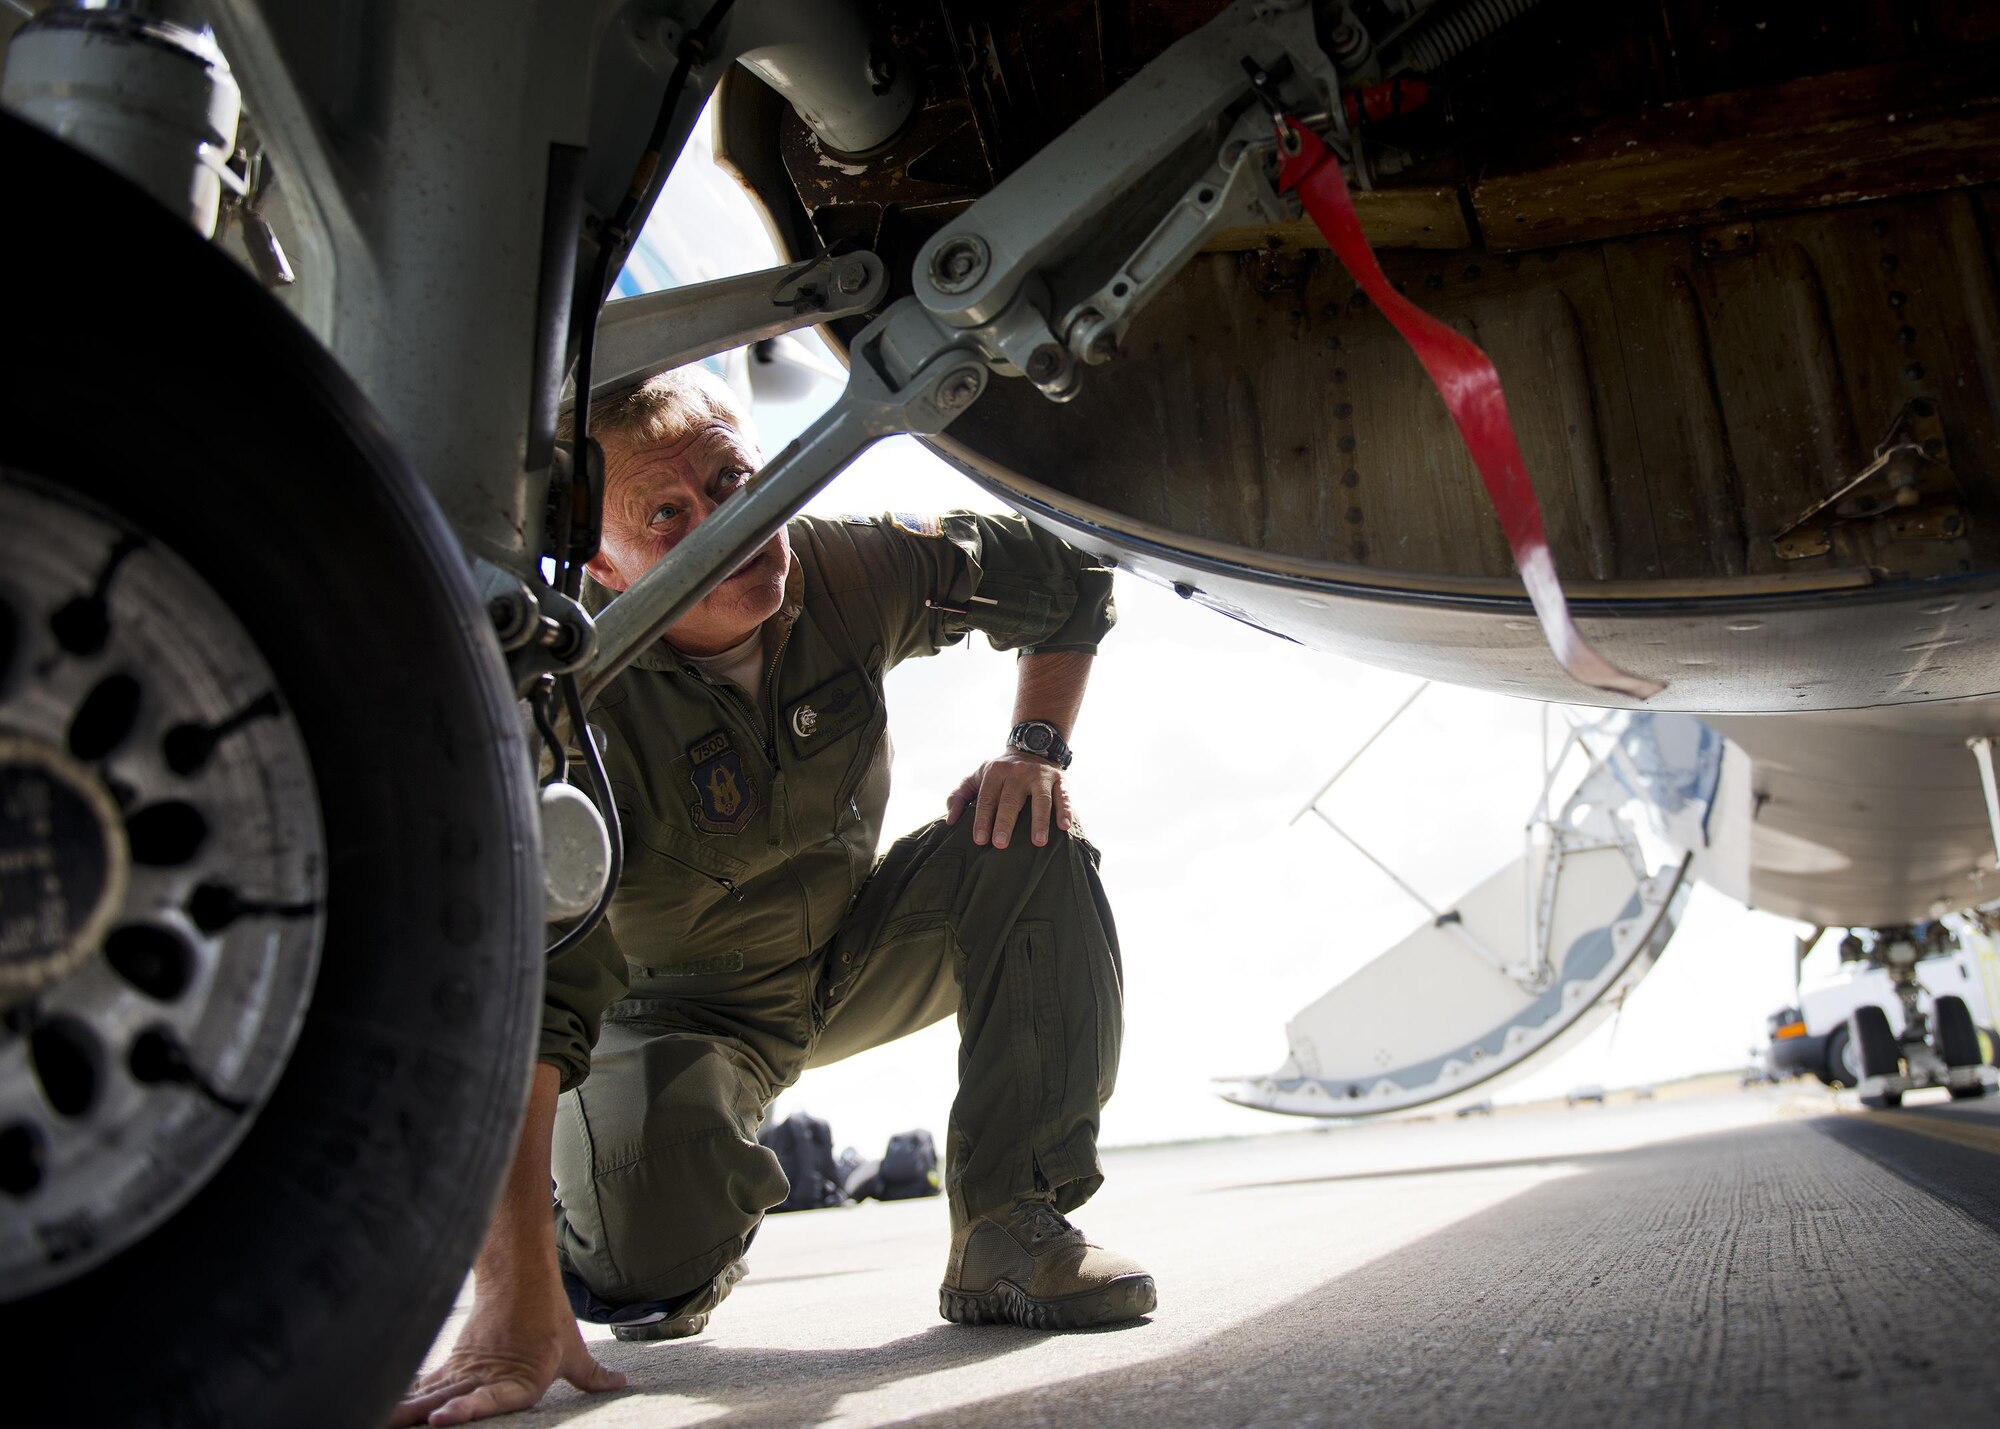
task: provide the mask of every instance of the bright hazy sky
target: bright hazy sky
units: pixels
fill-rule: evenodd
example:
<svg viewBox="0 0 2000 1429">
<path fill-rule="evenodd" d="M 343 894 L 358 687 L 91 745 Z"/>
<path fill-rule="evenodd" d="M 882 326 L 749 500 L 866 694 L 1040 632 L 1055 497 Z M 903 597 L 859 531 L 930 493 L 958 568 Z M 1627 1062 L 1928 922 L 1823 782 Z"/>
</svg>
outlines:
<svg viewBox="0 0 2000 1429">
<path fill-rule="evenodd" d="M 1103 1118 L 1106 1145 L 1296 1129 L 1305 1122 L 1228 1105 L 1212 1095 L 1211 1077 L 1267 1072 L 1282 1062 L 1289 1016 L 1427 920 L 1422 909 L 1315 820 L 1291 824 L 1301 805 L 1415 686 L 1411 678 L 1288 646 L 1123 573 L 1116 584 L 1120 622 L 1102 650 L 1077 730 L 1071 784 L 1079 816 L 1104 855 L 1103 876 L 1119 927 L 1126 978 L 1126 1032 L 1118 1092 Z M 1540 785 L 1539 705 L 1434 685 L 1323 803 L 1331 814 L 1434 902 L 1444 907 L 1521 852 L 1522 832 Z M 1708 889 L 1697 889 L 1675 939 L 1615 1022 L 1501 1094 L 1503 1101 L 1560 1093 L 1581 1082 L 1628 1085 L 1739 1065 L 1765 1040 L 1764 1017 L 1792 1000 L 1792 923 L 1748 911 Z M 1003 745 L 1012 707 L 1013 660 L 975 637 L 933 659 L 906 662 L 887 683 L 896 758 L 887 826 L 891 837 L 940 814 L 946 792 Z M 831 1122 L 836 1142 L 876 1156 L 890 1133 L 922 1125 L 942 1140 L 955 1080 L 955 1029 L 949 1023 L 807 1076 L 779 1102 L 776 1115 L 807 1109 Z M 646 237 L 683 282 L 757 269 L 777 260 L 746 199 L 711 165 L 705 124 L 672 178 Z M 807 509 L 822 514 L 1005 508 L 910 440 L 877 446 Z M 838 394 L 828 381 L 808 401 L 757 404 L 760 438 L 773 453 Z"/>
</svg>

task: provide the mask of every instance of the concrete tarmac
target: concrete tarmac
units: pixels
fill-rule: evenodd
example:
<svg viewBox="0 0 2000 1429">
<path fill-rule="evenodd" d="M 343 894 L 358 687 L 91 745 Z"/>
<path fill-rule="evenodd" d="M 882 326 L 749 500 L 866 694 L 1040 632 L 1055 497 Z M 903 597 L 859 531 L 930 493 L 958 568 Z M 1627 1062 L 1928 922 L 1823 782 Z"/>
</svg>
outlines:
<svg viewBox="0 0 2000 1429">
<path fill-rule="evenodd" d="M 493 1422 L 503 1426 L 949 1426 L 1498 1425 L 1955 1425 L 2000 1422 L 2000 1098 L 1953 1104 L 1926 1093 L 1898 1113 L 1862 1113 L 1847 1099 L 1799 1085 L 1431 1122 L 1345 1126 L 1270 1138 L 1109 1153 L 1106 1189 L 1074 1218 L 1095 1239 L 1142 1259 L 1160 1284 L 1159 1312 L 1132 1327 L 1073 1336 L 947 1325 L 935 1313 L 948 1230 L 941 1200 L 773 1216 L 750 1254 L 751 1272 L 699 1339 L 628 1346 L 586 1326 L 602 1359 L 631 1378 L 621 1394 L 585 1397 L 559 1384 L 539 1409 Z"/>
</svg>

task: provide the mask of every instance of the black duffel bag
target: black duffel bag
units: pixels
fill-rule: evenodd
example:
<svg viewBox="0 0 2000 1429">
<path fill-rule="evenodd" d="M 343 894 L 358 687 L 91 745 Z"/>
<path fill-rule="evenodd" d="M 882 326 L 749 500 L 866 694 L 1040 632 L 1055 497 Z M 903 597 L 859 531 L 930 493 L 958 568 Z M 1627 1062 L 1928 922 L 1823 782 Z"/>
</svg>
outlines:
<svg viewBox="0 0 2000 1429">
<path fill-rule="evenodd" d="M 773 1210 L 777 1213 L 831 1207 L 849 1203 L 834 1158 L 830 1125 L 825 1121 L 805 1113 L 796 1113 L 783 1121 L 761 1128 L 758 1141 L 776 1154 L 790 1187 L 784 1202 Z"/>
<path fill-rule="evenodd" d="M 940 1195 L 941 1181 L 933 1139 L 927 1130 L 918 1129 L 891 1137 L 881 1162 L 864 1169 L 864 1175 L 850 1177 L 846 1189 L 857 1199 L 870 1197 L 886 1201 Z"/>
</svg>

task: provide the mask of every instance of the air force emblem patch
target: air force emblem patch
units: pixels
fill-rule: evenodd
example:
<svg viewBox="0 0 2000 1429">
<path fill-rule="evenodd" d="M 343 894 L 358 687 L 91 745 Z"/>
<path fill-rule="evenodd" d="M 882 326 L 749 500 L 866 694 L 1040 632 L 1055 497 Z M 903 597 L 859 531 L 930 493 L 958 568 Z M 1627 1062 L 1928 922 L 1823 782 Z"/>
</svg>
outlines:
<svg viewBox="0 0 2000 1429">
<path fill-rule="evenodd" d="M 727 733 L 719 730 L 688 748 L 690 779 L 696 792 L 695 823 L 703 832 L 735 834 L 741 831 L 759 807 L 757 791 Z"/>
</svg>

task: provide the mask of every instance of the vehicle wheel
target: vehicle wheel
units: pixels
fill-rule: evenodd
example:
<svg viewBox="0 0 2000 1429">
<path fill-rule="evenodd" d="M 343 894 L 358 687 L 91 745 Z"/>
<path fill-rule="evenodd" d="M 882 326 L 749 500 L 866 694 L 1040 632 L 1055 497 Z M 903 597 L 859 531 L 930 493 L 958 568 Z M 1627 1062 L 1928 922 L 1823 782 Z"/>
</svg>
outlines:
<svg viewBox="0 0 2000 1429">
<path fill-rule="evenodd" d="M 1830 1033 L 1825 1044 L 1823 1067 L 1819 1074 L 1822 1081 L 1831 1088 L 1852 1088 L 1859 1085 L 1861 1075 L 1855 1043 L 1848 1027 L 1842 1024 Z"/>
<path fill-rule="evenodd" d="M 1957 996 L 1948 994 L 1937 997 L 1934 1002 L 1935 1046 L 1941 1060 L 1949 1067 L 1977 1066 L 1983 1062 L 1977 1028 L 1965 1001 Z"/>
<path fill-rule="evenodd" d="M 540 899 L 532 779 L 504 670 L 454 540 L 358 393 L 310 336 L 218 251 L 118 178 L 12 118 L 0 117 L 0 156 L 25 191 L 89 216 L 52 245 L 38 224 L 0 225 L 9 290 L 9 339 L 0 355 L 0 845 L 0 1004 L 0 1340 L 14 1366 L 4 1398 L 13 1423 L 379 1425 L 442 1319 L 474 1253 L 517 1128 L 540 999 Z M 40 860 L 41 884 L 13 871 Z"/>
</svg>

